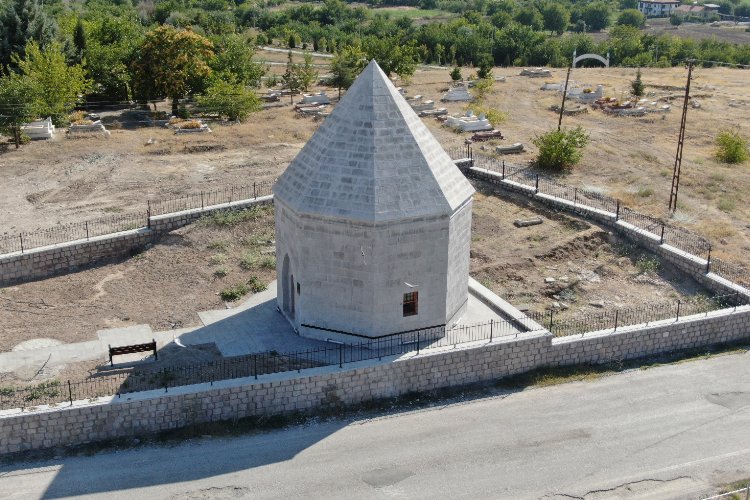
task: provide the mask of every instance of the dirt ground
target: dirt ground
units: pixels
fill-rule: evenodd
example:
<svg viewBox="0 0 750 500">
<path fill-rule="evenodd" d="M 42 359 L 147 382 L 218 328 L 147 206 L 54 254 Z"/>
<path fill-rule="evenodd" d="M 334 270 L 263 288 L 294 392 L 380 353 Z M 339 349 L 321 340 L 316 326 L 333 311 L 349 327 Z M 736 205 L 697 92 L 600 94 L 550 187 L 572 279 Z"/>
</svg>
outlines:
<svg viewBox="0 0 750 500">
<path fill-rule="evenodd" d="M 0 212 L 4 214 L 0 234 L 31 230 L 144 208 L 147 200 L 277 178 L 318 126 L 311 118 L 298 118 L 285 99 L 280 107 L 265 109 L 241 125 L 214 125 L 210 136 L 176 136 L 170 130 L 148 126 L 114 129 L 109 139 L 95 138 L 65 139 L 61 132 L 55 140 L 34 142 L 17 151 L 9 147 L 0 156 Z M 717 254 L 740 263 L 750 246 L 749 207 L 742 202 L 750 184 L 750 170 L 747 165 L 727 166 L 713 160 L 713 140 L 719 128 L 737 128 L 746 136 L 750 134 L 746 117 L 750 99 L 747 93 L 750 72 L 727 68 L 695 69 L 692 91 L 702 107 L 689 110 L 678 209 L 672 220 L 715 241 Z M 564 126 L 582 125 L 592 138 L 580 165 L 561 181 L 619 197 L 629 206 L 653 215 L 666 216 L 681 108 L 680 92 L 654 86 L 684 86 L 686 74 L 684 68 L 644 69 L 643 76 L 649 98 L 672 97 L 673 111 L 666 115 L 640 118 L 608 117 L 598 111 L 563 119 Z M 488 153 L 496 144 L 525 143 L 529 151 L 507 160 L 524 163 L 536 155 L 531 139 L 557 125 L 557 116 L 547 108 L 559 101 L 559 93 L 538 90 L 545 80 L 520 77 L 518 68 L 495 68 L 494 76 L 507 76 L 507 82 L 496 83 L 483 105 L 506 112 L 508 120 L 498 125 L 507 139 L 483 144 Z M 571 84 L 604 85 L 606 96 L 626 96 L 635 70 L 622 68 L 574 69 Z M 407 88 L 409 94 L 437 100 L 448 83 L 447 69 L 420 69 L 409 82 L 396 81 Z M 467 135 L 453 133 L 431 118 L 424 121 L 446 147 L 460 146 Z M 563 82 L 564 69 L 553 69 L 549 82 Z M 445 104 L 451 113 L 465 112 L 465 103 Z"/>
<path fill-rule="evenodd" d="M 711 295 L 701 285 L 673 268 L 663 265 L 655 255 L 641 250 L 631 243 L 590 222 L 559 212 L 554 212 L 521 196 L 508 194 L 484 183 L 477 183 L 472 229 L 471 276 L 520 309 L 541 313 L 553 309 L 559 319 L 583 316 L 607 310 L 636 308 L 657 303 L 674 303 L 696 296 Z M 515 220 L 528 220 L 541 217 L 542 224 L 519 228 L 513 224 Z"/>
<path fill-rule="evenodd" d="M 225 307 L 225 303 L 218 294 L 223 289 L 245 283 L 253 277 L 266 284 L 275 279 L 273 212 L 271 207 L 259 211 L 243 212 L 247 217 L 230 225 L 218 225 L 212 217 L 182 228 L 161 239 L 158 244 L 131 259 L 118 263 L 39 281 L 0 289 L 0 322 L 3 326 L 0 338 L 0 351 L 8 351 L 23 342 L 39 338 L 52 339 L 66 343 L 96 339 L 96 330 L 147 323 L 156 331 L 200 325 L 197 312 Z"/>
</svg>

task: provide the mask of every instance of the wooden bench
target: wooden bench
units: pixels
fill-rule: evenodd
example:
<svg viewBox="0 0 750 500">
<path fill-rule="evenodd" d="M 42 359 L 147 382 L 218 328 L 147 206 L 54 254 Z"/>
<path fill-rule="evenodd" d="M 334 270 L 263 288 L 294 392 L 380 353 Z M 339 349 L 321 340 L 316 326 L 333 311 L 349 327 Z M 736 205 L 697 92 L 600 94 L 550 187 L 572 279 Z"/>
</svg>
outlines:
<svg viewBox="0 0 750 500">
<path fill-rule="evenodd" d="M 156 360 L 158 358 L 157 349 L 155 340 L 151 340 L 153 342 L 147 343 L 130 345 L 113 347 L 109 344 L 109 358 L 112 367 L 113 365 L 113 356 L 118 355 L 130 354 L 144 352 L 152 351 Z"/>
</svg>

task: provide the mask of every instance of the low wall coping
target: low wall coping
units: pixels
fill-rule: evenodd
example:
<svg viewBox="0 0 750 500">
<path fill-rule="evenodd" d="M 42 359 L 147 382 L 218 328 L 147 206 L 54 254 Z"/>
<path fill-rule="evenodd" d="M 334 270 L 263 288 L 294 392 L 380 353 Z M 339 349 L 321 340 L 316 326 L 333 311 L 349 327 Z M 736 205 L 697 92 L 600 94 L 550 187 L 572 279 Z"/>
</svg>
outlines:
<svg viewBox="0 0 750 500">
<path fill-rule="evenodd" d="M 231 202 L 208 206 L 201 208 L 188 209 L 181 211 L 152 216 L 149 218 L 153 222 L 166 221 L 183 216 L 197 215 L 234 208 L 239 208 L 255 204 L 265 203 L 273 200 L 273 195 L 266 195 L 255 198 L 239 200 Z"/>
</svg>

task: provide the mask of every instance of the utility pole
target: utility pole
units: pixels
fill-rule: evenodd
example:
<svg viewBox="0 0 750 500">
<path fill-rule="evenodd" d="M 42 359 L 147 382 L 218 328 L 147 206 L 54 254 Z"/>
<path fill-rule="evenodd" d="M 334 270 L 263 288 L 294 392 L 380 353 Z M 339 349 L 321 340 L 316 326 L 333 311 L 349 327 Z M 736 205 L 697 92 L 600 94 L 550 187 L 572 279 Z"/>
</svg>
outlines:
<svg viewBox="0 0 750 500">
<path fill-rule="evenodd" d="M 563 116 L 568 85 L 570 73 L 571 73 L 572 63 L 568 68 L 563 92 L 562 101 L 560 108 L 558 126 L 557 130 L 560 131 L 561 127 L 561 124 Z"/>
<path fill-rule="evenodd" d="M 680 173 L 684 142 L 687 113 L 688 109 L 691 78 L 694 62 L 692 59 L 688 61 L 688 73 L 680 128 L 672 181 L 669 204 L 669 210 L 674 213 L 677 208 L 677 196 L 679 187 Z"/>
</svg>

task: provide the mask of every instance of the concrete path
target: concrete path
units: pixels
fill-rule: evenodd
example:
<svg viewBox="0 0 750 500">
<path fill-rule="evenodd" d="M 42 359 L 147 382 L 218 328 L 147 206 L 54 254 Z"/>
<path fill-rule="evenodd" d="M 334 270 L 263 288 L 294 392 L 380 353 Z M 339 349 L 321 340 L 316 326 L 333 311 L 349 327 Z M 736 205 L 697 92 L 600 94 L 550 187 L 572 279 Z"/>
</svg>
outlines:
<svg viewBox="0 0 750 500">
<path fill-rule="evenodd" d="M 444 498 L 491 499 L 634 498 L 642 499 L 699 498 L 718 484 L 750 477 L 750 354 L 745 353 L 628 372 L 594 381 L 531 389 L 412 412 L 388 414 L 365 420 L 337 420 L 229 439 L 198 438 L 177 446 L 154 446 L 0 468 L 0 499 L 58 498 L 79 495 L 85 498 L 209 499 L 214 498 Z"/>
<path fill-rule="evenodd" d="M 236 307 L 198 313 L 202 326 L 155 332 L 147 325 L 138 325 L 97 331 L 98 339 L 86 342 L 54 345 L 33 349 L 0 353 L 0 372 L 14 372 L 28 379 L 41 380 L 55 374 L 54 367 L 76 362 L 98 360 L 102 362 L 108 362 L 108 347 L 150 342 L 156 340 L 158 350 L 171 343 L 179 345 L 194 345 L 214 343 L 225 357 L 272 351 L 283 353 L 331 348 L 332 344 L 300 337 L 276 308 L 276 282 L 272 281 L 265 291 L 253 295 Z M 515 334 L 516 330 L 510 324 L 500 322 L 499 314 L 470 294 L 468 309 L 460 325 L 469 325 L 496 321 L 494 336 Z M 477 332 L 459 328 L 450 333 L 451 342 L 470 341 Z M 148 353 L 131 355 L 115 360 L 127 364 L 148 357 Z M 421 348 L 428 347 L 425 342 Z"/>
</svg>

